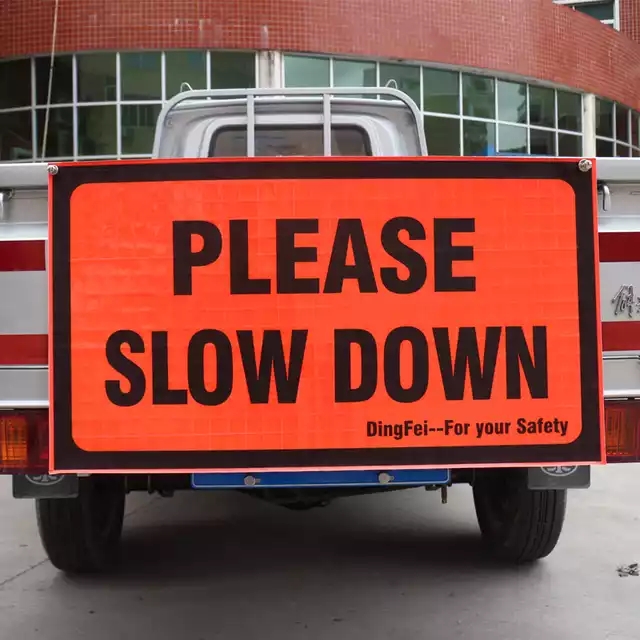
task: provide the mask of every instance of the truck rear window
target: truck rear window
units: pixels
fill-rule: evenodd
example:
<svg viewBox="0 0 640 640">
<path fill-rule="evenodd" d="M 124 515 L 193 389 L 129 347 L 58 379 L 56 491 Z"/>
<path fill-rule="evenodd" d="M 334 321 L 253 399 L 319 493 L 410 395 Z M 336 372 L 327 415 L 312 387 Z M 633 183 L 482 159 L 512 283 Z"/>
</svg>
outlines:
<svg viewBox="0 0 640 640">
<path fill-rule="evenodd" d="M 322 125 L 309 127 L 293 126 L 257 126 L 255 133 L 255 156 L 324 156 Z M 332 131 L 332 156 L 371 156 L 371 151 L 368 136 L 364 130 L 355 126 L 333 126 Z M 209 152 L 209 157 L 246 157 L 247 134 L 246 127 L 223 127 L 212 136 Z"/>
</svg>

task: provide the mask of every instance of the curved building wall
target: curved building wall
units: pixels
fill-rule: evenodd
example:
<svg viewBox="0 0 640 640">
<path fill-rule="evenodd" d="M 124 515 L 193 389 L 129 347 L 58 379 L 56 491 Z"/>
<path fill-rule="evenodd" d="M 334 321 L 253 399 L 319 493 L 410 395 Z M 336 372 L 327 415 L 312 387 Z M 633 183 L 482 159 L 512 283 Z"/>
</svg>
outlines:
<svg viewBox="0 0 640 640">
<path fill-rule="evenodd" d="M 184 80 L 195 88 L 255 86 L 260 83 L 258 51 L 276 51 L 279 81 L 287 85 L 370 85 L 395 80 L 423 109 L 431 154 L 532 153 L 542 155 L 640 155 L 638 112 L 640 105 L 640 44 L 592 17 L 546 0 L 420 0 L 224 0 L 60 0 L 52 92 L 48 100 L 49 59 L 52 44 L 54 0 L 4 0 L 0 8 L 0 160 L 27 160 L 42 157 L 47 103 L 51 104 L 45 158 L 136 157 L 150 154 L 154 121 L 163 101 L 175 93 Z M 636 0 L 619 0 L 621 15 L 637 15 Z M 628 25 L 622 30 L 632 35 L 638 32 Z"/>
</svg>

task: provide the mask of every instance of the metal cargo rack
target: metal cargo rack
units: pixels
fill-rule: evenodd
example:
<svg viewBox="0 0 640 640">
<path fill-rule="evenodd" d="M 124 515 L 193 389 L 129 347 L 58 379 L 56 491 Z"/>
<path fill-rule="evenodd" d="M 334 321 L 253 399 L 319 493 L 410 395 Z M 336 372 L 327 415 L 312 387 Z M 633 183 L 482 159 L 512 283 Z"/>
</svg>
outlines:
<svg viewBox="0 0 640 640">
<path fill-rule="evenodd" d="M 186 102 L 193 103 L 218 101 L 228 105 L 239 105 L 246 104 L 247 134 L 247 157 L 255 157 L 256 104 L 276 104 L 285 100 L 289 102 L 322 102 L 323 142 L 324 156 L 332 156 L 331 141 L 332 107 L 337 100 L 353 102 L 360 101 L 353 96 L 367 96 L 359 100 L 364 103 L 370 103 L 372 99 L 385 98 L 389 100 L 402 103 L 410 112 L 414 119 L 420 148 L 426 152 L 426 140 L 424 130 L 421 125 L 422 116 L 416 103 L 405 93 L 397 89 L 389 87 L 334 87 L 332 88 L 292 88 L 192 90 L 182 92 L 176 95 L 165 104 L 158 117 L 153 150 L 153 156 L 157 157 L 162 131 L 170 121 L 170 114 L 180 105 Z M 192 106 L 205 106 L 202 104 L 193 104 Z"/>
</svg>

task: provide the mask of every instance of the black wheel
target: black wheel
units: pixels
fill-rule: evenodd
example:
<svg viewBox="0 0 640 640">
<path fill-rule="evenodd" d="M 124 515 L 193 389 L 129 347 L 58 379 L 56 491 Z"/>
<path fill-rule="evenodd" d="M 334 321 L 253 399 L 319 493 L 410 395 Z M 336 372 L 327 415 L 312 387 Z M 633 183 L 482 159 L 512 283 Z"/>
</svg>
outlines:
<svg viewBox="0 0 640 640">
<path fill-rule="evenodd" d="M 86 573 L 103 571 L 111 567 L 116 561 L 123 525 L 125 501 L 125 491 L 123 478 L 92 476 L 80 479 L 79 496 L 71 499 L 36 499 L 36 514 L 41 541 L 51 563 L 58 569 L 67 573 Z"/>
<path fill-rule="evenodd" d="M 473 493 L 476 512 L 482 536 L 493 552 L 501 559 L 518 564 L 531 562 L 548 556 L 555 548 L 562 530 L 566 509 L 566 490 L 528 490 L 526 480 L 526 470 L 522 469 L 479 471 L 473 484 Z"/>
</svg>

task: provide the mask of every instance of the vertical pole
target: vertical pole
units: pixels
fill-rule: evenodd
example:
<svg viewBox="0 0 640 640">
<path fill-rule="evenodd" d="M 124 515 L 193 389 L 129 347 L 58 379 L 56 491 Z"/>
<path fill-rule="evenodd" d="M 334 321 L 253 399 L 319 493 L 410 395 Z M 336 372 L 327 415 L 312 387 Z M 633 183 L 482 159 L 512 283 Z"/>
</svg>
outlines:
<svg viewBox="0 0 640 640">
<path fill-rule="evenodd" d="M 271 51 L 261 51 L 257 53 L 257 63 L 256 84 L 258 88 L 281 88 L 284 86 L 283 77 L 283 61 L 281 52 Z"/>
<path fill-rule="evenodd" d="M 596 157 L 596 98 L 594 94 L 585 94 L 583 97 L 582 123 L 583 141 L 582 155 L 586 157 Z"/>
</svg>

